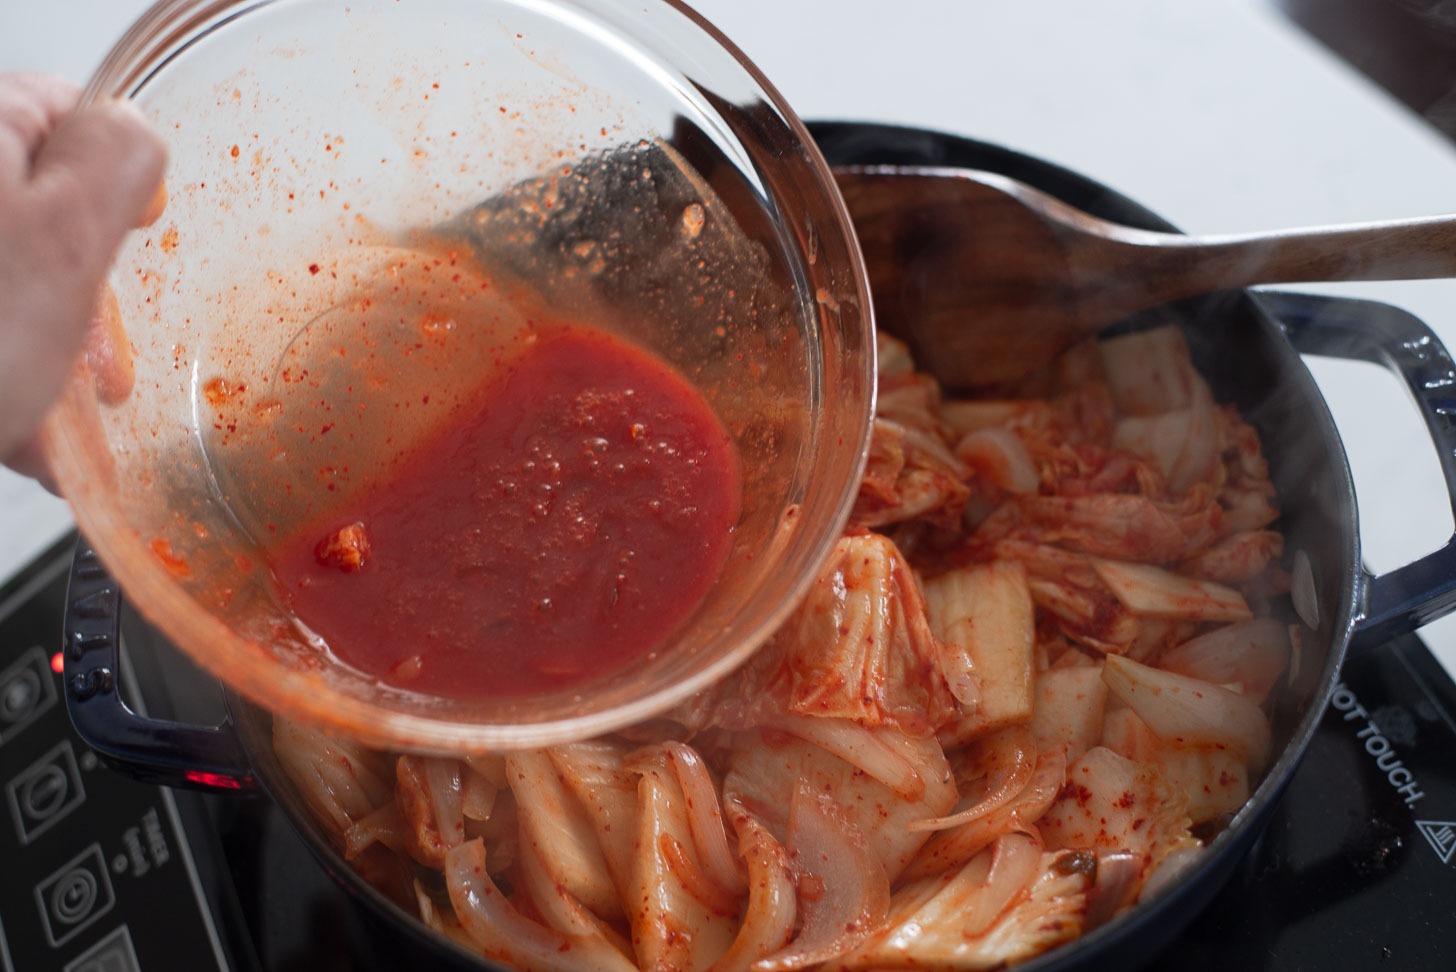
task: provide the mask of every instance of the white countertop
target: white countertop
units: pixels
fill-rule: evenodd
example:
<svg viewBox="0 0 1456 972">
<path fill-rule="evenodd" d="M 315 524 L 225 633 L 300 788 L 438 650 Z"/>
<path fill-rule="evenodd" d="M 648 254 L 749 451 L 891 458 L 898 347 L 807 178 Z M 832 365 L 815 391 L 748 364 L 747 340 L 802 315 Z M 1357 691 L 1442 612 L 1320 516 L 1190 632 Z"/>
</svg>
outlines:
<svg viewBox="0 0 1456 972">
<path fill-rule="evenodd" d="M 878 0 L 698 0 L 695 6 L 740 45 L 805 118 L 884 121 L 936 128 L 1003 144 L 1078 170 L 1133 197 L 1189 232 L 1245 231 L 1456 211 L 1456 147 L 1310 40 L 1262 0 L 1102 0 L 1050 0 L 1034 4 L 902 0 L 888 6 Z M 1317 361 L 1311 364 L 1340 425 L 1354 469 L 1367 563 L 1384 572 L 1441 545 L 1452 530 L 1451 506 L 1422 423 L 1394 379 L 1375 366 Z M 140 0 L 58 0 L 45 4 L 16 4 L 0 15 L 0 70 L 43 68 L 83 80 L 145 3 Z M 7 577 L 71 525 L 64 504 L 27 482 L 0 470 L 0 578 Z M 1412 310 L 1456 348 L 1456 280 L 1300 288 L 1382 300 Z M 1456 620 L 1445 618 L 1421 632 L 1449 670 L 1456 673 Z"/>
</svg>

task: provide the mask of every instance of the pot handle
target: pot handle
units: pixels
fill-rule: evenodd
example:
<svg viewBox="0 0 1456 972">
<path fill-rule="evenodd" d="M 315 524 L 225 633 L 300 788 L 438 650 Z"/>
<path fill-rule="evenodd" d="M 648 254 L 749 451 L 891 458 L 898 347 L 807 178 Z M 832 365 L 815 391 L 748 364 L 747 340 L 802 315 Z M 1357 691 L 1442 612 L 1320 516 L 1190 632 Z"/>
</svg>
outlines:
<svg viewBox="0 0 1456 972">
<path fill-rule="evenodd" d="M 84 540 L 79 541 L 73 560 L 67 597 L 64 645 L 64 681 L 68 713 L 79 736 L 107 765 L 143 782 L 203 790 L 252 790 L 257 785 L 229 714 L 218 726 L 206 727 L 149 718 L 134 711 L 122 697 L 119 688 L 122 596 L 119 586 Z"/>
<path fill-rule="evenodd" d="M 1456 364 L 1436 334 L 1424 321 L 1401 309 L 1375 301 L 1282 292 L 1257 291 L 1255 299 L 1279 321 L 1292 345 L 1302 354 L 1345 358 L 1378 363 L 1402 378 L 1413 397 L 1429 432 L 1456 513 Z M 1352 631 L 1351 648 L 1380 644 L 1456 610 L 1456 538 L 1454 534 L 1442 548 L 1387 573 L 1373 574 L 1362 567 L 1361 606 Z"/>
</svg>

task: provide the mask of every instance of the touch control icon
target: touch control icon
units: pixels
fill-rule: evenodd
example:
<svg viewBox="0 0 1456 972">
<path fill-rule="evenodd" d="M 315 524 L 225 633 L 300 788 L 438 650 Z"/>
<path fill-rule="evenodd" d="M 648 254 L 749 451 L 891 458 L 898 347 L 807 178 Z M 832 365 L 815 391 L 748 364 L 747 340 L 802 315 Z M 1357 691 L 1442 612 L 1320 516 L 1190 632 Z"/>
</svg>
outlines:
<svg viewBox="0 0 1456 972">
<path fill-rule="evenodd" d="M 95 945 L 64 967 L 64 972 L 142 972 L 140 967 L 127 925 L 122 925 Z"/>
<path fill-rule="evenodd" d="M 0 746 L 7 742 L 57 702 L 57 692 L 45 652 L 40 647 L 33 647 L 0 672 Z"/>
<path fill-rule="evenodd" d="M 72 745 L 68 739 L 55 746 L 6 784 L 6 796 L 19 842 L 26 846 L 51 828 L 85 800 L 85 790 Z"/>
<path fill-rule="evenodd" d="M 54 872 L 35 887 L 35 898 L 49 943 L 58 948 L 115 906 L 115 897 L 99 844 L 93 844 L 78 856 Z"/>
</svg>

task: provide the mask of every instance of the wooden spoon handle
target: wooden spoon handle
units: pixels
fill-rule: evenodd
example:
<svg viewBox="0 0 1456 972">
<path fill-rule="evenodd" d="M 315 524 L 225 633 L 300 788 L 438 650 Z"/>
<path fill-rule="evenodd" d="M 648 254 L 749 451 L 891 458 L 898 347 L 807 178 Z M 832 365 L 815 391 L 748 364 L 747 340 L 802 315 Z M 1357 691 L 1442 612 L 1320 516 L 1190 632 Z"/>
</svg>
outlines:
<svg viewBox="0 0 1456 972">
<path fill-rule="evenodd" d="M 1117 245 L 1109 250 L 1106 258 L 1133 261 L 1146 272 L 1149 295 L 1165 301 L 1207 292 L 1261 284 L 1328 281 L 1422 279 L 1456 276 L 1456 216 L 1440 216 L 1415 219 L 1355 224 L 1256 234 L 1191 237 L 1110 227 L 1104 238 Z"/>
</svg>

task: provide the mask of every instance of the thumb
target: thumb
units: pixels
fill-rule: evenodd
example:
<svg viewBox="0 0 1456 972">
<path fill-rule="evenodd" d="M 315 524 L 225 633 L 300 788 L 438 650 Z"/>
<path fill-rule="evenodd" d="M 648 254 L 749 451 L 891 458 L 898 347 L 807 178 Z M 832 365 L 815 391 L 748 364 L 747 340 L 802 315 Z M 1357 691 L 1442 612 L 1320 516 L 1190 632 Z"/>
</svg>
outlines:
<svg viewBox="0 0 1456 972">
<path fill-rule="evenodd" d="M 98 275 L 104 271 L 121 239 L 131 228 L 140 225 L 161 183 L 166 159 L 166 147 L 139 112 L 129 103 L 117 101 L 87 106 L 71 114 L 50 133 L 36 155 L 31 172 L 30 187 L 45 208 L 58 217 L 58 227 L 76 237 L 66 242 L 85 265 L 83 273 Z"/>
</svg>

